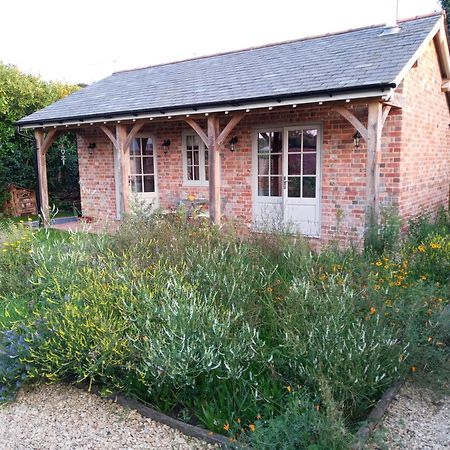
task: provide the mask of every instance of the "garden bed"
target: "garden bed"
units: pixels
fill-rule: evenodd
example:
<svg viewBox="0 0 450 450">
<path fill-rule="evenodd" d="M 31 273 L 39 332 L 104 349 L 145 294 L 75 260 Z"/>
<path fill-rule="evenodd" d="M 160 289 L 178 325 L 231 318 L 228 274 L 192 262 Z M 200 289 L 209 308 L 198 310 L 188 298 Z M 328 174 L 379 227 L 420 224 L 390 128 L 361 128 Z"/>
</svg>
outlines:
<svg viewBox="0 0 450 450">
<path fill-rule="evenodd" d="M 200 219 L 179 215 L 128 218 L 114 235 L 34 232 L 18 224 L 3 233 L 0 255 L 0 376 L 4 384 L 0 396 L 6 399 L 23 383 L 74 379 L 100 385 L 103 393 L 122 392 L 125 396 L 142 400 L 152 408 L 230 439 L 259 449 L 288 448 L 347 448 L 355 442 L 355 431 L 389 386 L 401 379 L 437 369 L 448 354 L 449 304 L 450 227 L 447 215 L 443 213 L 435 224 L 423 219 L 412 224 L 410 234 L 401 239 L 389 223 L 371 238 L 364 253 L 351 249 L 325 248 L 319 253 L 312 252 L 306 242 L 283 235 L 255 235 L 243 240 Z"/>
</svg>

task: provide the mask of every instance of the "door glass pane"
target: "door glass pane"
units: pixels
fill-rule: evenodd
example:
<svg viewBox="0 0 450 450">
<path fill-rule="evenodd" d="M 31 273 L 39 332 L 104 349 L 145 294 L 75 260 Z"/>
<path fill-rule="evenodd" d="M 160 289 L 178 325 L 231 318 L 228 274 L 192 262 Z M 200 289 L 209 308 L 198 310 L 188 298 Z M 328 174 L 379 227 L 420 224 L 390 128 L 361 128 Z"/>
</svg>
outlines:
<svg viewBox="0 0 450 450">
<path fill-rule="evenodd" d="M 316 173 L 316 153 L 304 153 L 303 156 L 303 175 L 315 175 Z"/>
<path fill-rule="evenodd" d="M 258 174 L 261 175 L 268 175 L 269 173 L 269 155 L 265 154 L 261 154 L 263 155 L 258 155 Z"/>
<path fill-rule="evenodd" d="M 271 138 L 272 145 L 271 146 L 271 151 L 274 153 L 281 153 L 282 151 L 282 136 L 281 132 L 273 132 Z"/>
<path fill-rule="evenodd" d="M 302 155 L 300 154 L 289 154 L 288 157 L 288 174 L 291 175 L 301 175 L 301 161 Z"/>
<path fill-rule="evenodd" d="M 140 146 L 139 139 L 135 138 L 131 143 L 130 150 L 130 155 L 140 155 Z"/>
<path fill-rule="evenodd" d="M 143 153 L 144 155 L 151 156 L 153 155 L 153 143 L 152 139 L 148 138 L 144 139 L 142 139 L 143 143 L 142 142 Z"/>
<path fill-rule="evenodd" d="M 148 176 L 144 176 L 143 178 L 144 182 L 144 192 L 155 192 L 155 189 L 154 176 L 152 175 Z"/>
<path fill-rule="evenodd" d="M 281 154 L 275 155 L 272 154 L 270 157 L 270 174 L 273 175 L 281 175 L 282 171 L 282 163 L 281 165 L 282 156 Z"/>
<path fill-rule="evenodd" d="M 258 153 L 269 153 L 270 149 L 270 133 L 259 133 L 258 136 Z"/>
<path fill-rule="evenodd" d="M 199 152 L 198 150 L 193 152 L 193 164 L 195 165 L 199 165 Z"/>
<path fill-rule="evenodd" d="M 303 139 L 303 150 L 306 151 L 316 151 L 317 149 L 317 138 L 318 132 L 315 128 L 310 130 L 304 130 Z"/>
<path fill-rule="evenodd" d="M 261 196 L 269 196 L 269 177 L 263 176 L 259 176 L 258 179 L 258 195 Z"/>
<path fill-rule="evenodd" d="M 302 132 L 303 131 L 299 130 L 288 131 L 288 152 L 301 152 L 302 146 Z"/>
<path fill-rule="evenodd" d="M 130 159 L 130 174 L 132 175 L 139 174 L 140 172 L 140 158 L 136 158 L 132 157 Z"/>
<path fill-rule="evenodd" d="M 193 164 L 193 152 L 191 151 L 187 151 L 187 165 L 189 166 Z"/>
<path fill-rule="evenodd" d="M 146 174 L 153 174 L 154 172 L 154 166 L 153 157 L 144 157 L 143 160 L 143 173 Z"/>
<path fill-rule="evenodd" d="M 282 177 L 280 176 L 271 176 L 270 179 L 270 196 L 273 197 L 277 197 L 281 196 L 282 186 Z"/>
<path fill-rule="evenodd" d="M 314 177 L 303 177 L 303 193 L 302 197 L 305 198 L 315 198 L 316 194 L 315 195 L 316 189 L 316 178 Z"/>
<path fill-rule="evenodd" d="M 199 174 L 199 166 L 193 166 L 193 174 L 194 180 L 198 180 L 200 179 Z"/>
<path fill-rule="evenodd" d="M 204 152 L 205 162 L 205 180 L 208 181 L 209 179 L 209 161 L 208 156 L 209 158 L 208 151 L 209 150 L 205 150 Z"/>
<path fill-rule="evenodd" d="M 133 176 L 135 177 L 131 177 L 131 188 L 133 192 L 138 192 L 136 193 L 142 192 L 142 177 L 140 176 Z"/>
<path fill-rule="evenodd" d="M 301 193 L 300 186 L 301 177 L 288 177 L 288 197 L 300 197 Z"/>
<path fill-rule="evenodd" d="M 187 150 L 192 150 L 193 142 L 193 136 L 189 135 L 187 137 L 186 135 L 186 140 Z"/>
</svg>

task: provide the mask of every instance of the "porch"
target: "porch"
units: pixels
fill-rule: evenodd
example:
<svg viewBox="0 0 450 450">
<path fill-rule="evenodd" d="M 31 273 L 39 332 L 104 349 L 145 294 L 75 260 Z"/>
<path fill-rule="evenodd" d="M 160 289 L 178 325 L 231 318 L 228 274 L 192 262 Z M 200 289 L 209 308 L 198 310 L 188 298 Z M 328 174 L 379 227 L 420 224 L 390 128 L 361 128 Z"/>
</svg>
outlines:
<svg viewBox="0 0 450 450">
<path fill-rule="evenodd" d="M 157 208 L 172 210 L 189 199 L 203 205 L 213 223 L 220 225 L 223 220 L 237 220 L 248 226 L 257 226 L 257 215 L 274 225 L 277 221 L 285 226 L 289 222 L 298 223 L 297 232 L 326 241 L 333 235 L 361 237 L 369 223 L 378 221 L 381 196 L 385 193 L 393 194 L 396 188 L 388 177 L 380 184 L 380 164 L 387 162 L 381 158 L 394 158 L 395 142 L 381 136 L 389 136 L 389 130 L 383 132 L 386 121 L 395 127 L 396 110 L 401 108 L 399 97 L 390 97 L 351 100 L 347 99 L 283 104 L 226 111 L 197 112 L 170 115 L 163 112 L 155 116 L 60 125 L 35 130 L 38 149 L 42 216 L 48 220 L 48 201 L 45 154 L 58 136 L 67 131 L 75 132 L 78 137 L 81 193 L 83 216 L 112 221 L 119 220 L 130 211 L 132 202 L 137 198 Z M 382 153 L 383 146 L 392 151 Z"/>
</svg>

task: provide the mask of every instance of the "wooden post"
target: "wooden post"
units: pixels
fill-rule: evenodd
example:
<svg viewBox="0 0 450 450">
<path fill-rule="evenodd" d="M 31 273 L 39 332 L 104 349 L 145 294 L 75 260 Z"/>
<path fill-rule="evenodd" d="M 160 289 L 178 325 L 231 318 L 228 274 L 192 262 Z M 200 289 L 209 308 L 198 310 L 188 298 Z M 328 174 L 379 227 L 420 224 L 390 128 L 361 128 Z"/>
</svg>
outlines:
<svg viewBox="0 0 450 450">
<path fill-rule="evenodd" d="M 48 184 L 47 176 L 46 155 L 48 150 L 57 136 L 57 130 L 55 129 L 50 131 L 45 135 L 44 131 L 39 129 L 40 130 L 35 130 L 35 135 L 37 151 L 38 181 L 39 185 L 40 201 L 41 209 L 40 213 L 45 227 L 49 226 L 49 207 Z"/>
<path fill-rule="evenodd" d="M 379 102 L 373 102 L 368 104 L 367 151 L 366 188 L 366 202 L 368 209 L 368 226 L 378 226 L 380 208 L 379 201 L 379 186 L 380 170 L 381 148 L 381 137 L 383 122 L 383 105 Z"/>
<path fill-rule="evenodd" d="M 129 196 L 130 191 L 129 187 L 130 165 L 130 159 L 129 146 L 127 146 L 127 129 L 125 125 L 120 125 L 120 124 L 116 126 L 116 139 L 118 146 L 118 150 L 120 154 L 120 176 L 121 184 L 120 182 L 121 200 L 121 209 L 123 214 L 127 214 L 130 212 L 129 201 Z"/>
<path fill-rule="evenodd" d="M 207 133 L 205 133 L 200 125 L 194 119 L 184 119 L 196 132 L 208 148 L 209 164 L 209 212 L 211 221 L 216 225 L 220 225 L 222 213 L 221 206 L 221 166 L 220 151 L 223 144 L 229 135 L 240 121 L 245 115 L 244 111 L 234 115 L 220 133 L 220 127 L 219 118 L 214 115 L 209 115 L 207 121 Z"/>
<path fill-rule="evenodd" d="M 209 207 L 210 217 L 213 223 L 217 225 L 221 225 L 221 181 L 220 158 L 220 148 L 217 142 L 219 127 L 219 122 L 217 117 L 209 115 L 207 124 L 208 130 L 208 152 L 210 170 L 209 171 Z"/>
</svg>

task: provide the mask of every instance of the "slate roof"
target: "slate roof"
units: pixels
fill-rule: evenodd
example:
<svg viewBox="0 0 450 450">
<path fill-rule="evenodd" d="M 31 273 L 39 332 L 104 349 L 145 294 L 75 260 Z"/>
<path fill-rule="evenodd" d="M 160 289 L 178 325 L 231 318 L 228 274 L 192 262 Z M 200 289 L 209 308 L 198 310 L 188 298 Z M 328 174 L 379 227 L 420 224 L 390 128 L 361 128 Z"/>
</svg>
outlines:
<svg viewBox="0 0 450 450">
<path fill-rule="evenodd" d="M 429 34 L 441 15 L 437 14 L 401 22 L 399 34 L 381 35 L 384 26 L 378 26 L 249 49 L 116 73 L 18 121 L 18 125 L 38 124 L 84 118 L 107 117 L 135 113 L 182 109 L 205 105 L 230 105 L 251 100 L 273 99 L 339 91 L 362 90 L 392 84 L 401 71 Z"/>
</svg>

